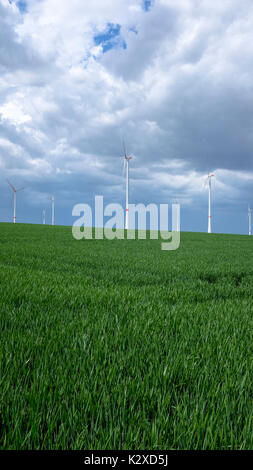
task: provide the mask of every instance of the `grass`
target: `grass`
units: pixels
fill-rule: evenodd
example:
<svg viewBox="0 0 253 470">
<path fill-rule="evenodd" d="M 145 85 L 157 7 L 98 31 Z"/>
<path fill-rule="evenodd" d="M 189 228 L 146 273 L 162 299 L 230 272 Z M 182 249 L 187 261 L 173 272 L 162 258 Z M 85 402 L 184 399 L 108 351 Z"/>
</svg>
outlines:
<svg viewBox="0 0 253 470">
<path fill-rule="evenodd" d="M 95 240 L 78 242 L 72 238 L 71 228 L 43 226 L 0 224 L 0 449 L 243 449 L 253 449 L 253 291 L 252 238 L 245 236 L 182 233 L 181 248 L 174 252 L 163 252 L 159 241 Z"/>
</svg>

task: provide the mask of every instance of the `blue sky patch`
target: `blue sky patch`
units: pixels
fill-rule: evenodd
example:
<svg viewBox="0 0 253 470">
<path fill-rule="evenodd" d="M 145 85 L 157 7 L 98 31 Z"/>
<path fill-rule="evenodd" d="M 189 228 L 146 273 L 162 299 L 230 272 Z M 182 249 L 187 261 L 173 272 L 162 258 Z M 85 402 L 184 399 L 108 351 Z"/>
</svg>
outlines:
<svg viewBox="0 0 253 470">
<path fill-rule="evenodd" d="M 27 5 L 25 1 L 23 0 L 19 0 L 16 4 L 18 7 L 20 11 L 20 12 L 24 13 L 27 12 Z"/>
<path fill-rule="evenodd" d="M 101 45 L 103 50 L 103 53 L 105 53 L 111 49 L 117 47 L 121 47 L 125 50 L 127 46 L 126 43 L 122 38 L 120 34 L 121 28 L 120 24 L 116 24 L 108 23 L 107 28 L 105 31 L 94 36 L 94 41 L 96 45 Z"/>
<path fill-rule="evenodd" d="M 151 0 L 143 0 L 143 7 L 145 11 L 149 11 L 150 10 L 153 3 L 153 1 Z"/>
</svg>

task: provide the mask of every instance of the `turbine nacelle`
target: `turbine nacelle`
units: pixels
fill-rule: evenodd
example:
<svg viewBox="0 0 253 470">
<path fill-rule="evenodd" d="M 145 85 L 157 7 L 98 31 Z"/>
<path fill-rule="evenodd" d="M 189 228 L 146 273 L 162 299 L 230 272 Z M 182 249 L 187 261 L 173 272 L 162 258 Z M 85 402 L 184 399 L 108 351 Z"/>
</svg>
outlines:
<svg viewBox="0 0 253 470">
<path fill-rule="evenodd" d="M 209 182 L 211 182 L 211 180 L 214 176 L 215 178 L 215 174 L 211 173 L 213 174 L 208 174 L 206 181 Z"/>
<path fill-rule="evenodd" d="M 16 193 L 20 191 L 25 189 L 24 187 L 18 188 L 16 189 L 11 183 L 7 178 L 7 181 L 9 185 L 15 194 Z"/>
</svg>

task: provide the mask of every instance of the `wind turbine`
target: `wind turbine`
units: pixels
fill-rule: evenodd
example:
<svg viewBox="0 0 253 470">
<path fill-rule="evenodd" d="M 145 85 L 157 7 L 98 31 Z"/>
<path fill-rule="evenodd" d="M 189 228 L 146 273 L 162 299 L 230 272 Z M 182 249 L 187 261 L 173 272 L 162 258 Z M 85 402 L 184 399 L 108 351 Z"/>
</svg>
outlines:
<svg viewBox="0 0 253 470">
<path fill-rule="evenodd" d="M 213 174 L 208 174 L 207 180 L 208 184 L 209 198 L 209 202 L 208 219 L 208 233 L 212 233 L 212 223 L 211 225 L 212 212 L 212 177 L 216 176 Z"/>
<path fill-rule="evenodd" d="M 252 235 L 252 211 L 250 207 L 251 206 L 248 206 L 248 210 L 249 224 L 249 235 Z"/>
<path fill-rule="evenodd" d="M 177 199 L 173 199 L 175 200 L 172 200 L 172 205 L 175 205 L 176 207 L 176 232 L 180 232 L 180 208 L 179 203 Z"/>
<path fill-rule="evenodd" d="M 14 197 L 14 208 L 13 223 L 16 223 L 16 196 L 17 192 L 18 192 L 24 189 L 24 187 L 19 188 L 17 189 L 11 184 L 9 180 L 7 180 L 7 181 L 9 185 L 13 191 Z"/>
<path fill-rule="evenodd" d="M 42 212 L 42 222 L 44 226 L 46 222 L 46 209 L 43 209 Z"/>
<path fill-rule="evenodd" d="M 125 229 L 128 230 L 129 226 L 129 163 L 132 158 L 131 156 L 127 156 L 125 143 L 123 140 L 124 158 L 124 168 L 126 168 L 126 214 L 125 225 Z"/>
<path fill-rule="evenodd" d="M 56 224 L 55 223 L 55 219 L 54 221 L 55 217 L 55 200 L 54 196 L 51 197 L 52 205 L 52 225 Z"/>
</svg>

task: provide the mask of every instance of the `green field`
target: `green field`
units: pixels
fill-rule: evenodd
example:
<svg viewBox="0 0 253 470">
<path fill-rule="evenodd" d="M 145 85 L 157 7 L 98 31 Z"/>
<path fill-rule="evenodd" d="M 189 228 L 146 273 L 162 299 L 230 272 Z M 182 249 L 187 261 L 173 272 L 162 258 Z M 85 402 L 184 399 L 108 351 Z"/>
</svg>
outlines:
<svg viewBox="0 0 253 470">
<path fill-rule="evenodd" d="M 253 239 L 247 236 L 215 235 L 183 233 L 180 249 L 174 252 L 163 252 L 159 241 L 89 240 L 77 241 L 72 238 L 71 227 L 1 224 L 0 229 L 0 327 L 1 335 L 0 358 L 0 449 L 253 449 Z"/>
</svg>

